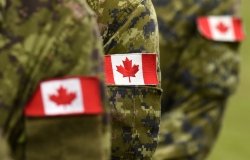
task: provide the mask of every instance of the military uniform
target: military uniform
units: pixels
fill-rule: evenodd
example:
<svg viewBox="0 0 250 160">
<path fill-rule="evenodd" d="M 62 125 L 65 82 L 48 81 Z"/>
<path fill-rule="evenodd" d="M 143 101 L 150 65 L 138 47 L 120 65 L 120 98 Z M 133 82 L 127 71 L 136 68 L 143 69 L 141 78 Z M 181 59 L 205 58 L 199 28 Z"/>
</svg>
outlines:
<svg viewBox="0 0 250 160">
<path fill-rule="evenodd" d="M 97 28 L 96 20 L 94 14 L 84 1 L 73 1 L 69 0 L 63 1 L 39 0 L 2 0 L 0 4 L 0 101 L 0 160 L 7 160 L 9 155 L 16 160 L 80 160 L 84 159 L 93 160 L 108 159 L 109 142 L 108 135 L 108 117 L 102 114 L 82 115 L 70 115 L 34 117 L 25 117 L 23 112 L 24 108 L 41 81 L 45 81 L 49 79 L 56 79 L 79 76 L 92 77 L 100 80 L 97 87 L 100 92 L 104 89 L 102 79 L 103 75 L 102 58 L 102 49 Z M 72 98 L 70 101 L 75 98 L 76 94 L 68 94 Z M 64 96 L 65 90 L 61 89 L 62 96 Z M 55 99 L 59 97 L 50 96 Z"/>
<path fill-rule="evenodd" d="M 200 160 L 205 158 L 210 151 L 217 137 L 221 127 L 223 116 L 228 98 L 235 90 L 238 83 L 239 65 L 239 55 L 238 50 L 239 46 L 239 42 L 220 42 L 208 39 L 199 33 L 196 21 L 199 16 L 208 16 L 235 15 L 237 11 L 237 0 L 214 1 L 208 0 L 201 0 L 197 1 L 191 0 L 154 0 L 153 2 L 156 8 L 158 18 L 160 34 L 160 43 L 162 78 L 162 87 L 164 91 L 162 99 L 162 116 L 159 137 L 160 135 L 159 145 L 153 157 L 154 160 Z"/>
<path fill-rule="evenodd" d="M 160 116 L 160 97 L 161 95 L 160 82 L 155 85 L 125 85 L 121 86 L 117 85 L 108 85 L 108 100 L 111 108 L 112 120 L 112 160 L 135 160 L 139 159 L 144 160 L 151 159 L 157 145 Z M 106 56 L 113 56 L 126 54 L 128 60 L 133 53 L 154 53 L 158 55 L 158 26 L 154 9 L 150 0 L 108 0 L 104 1 L 94 0 L 88 0 L 89 5 L 95 10 L 98 17 L 99 26 L 103 40 Z M 160 71 L 159 66 L 157 66 L 158 81 L 160 81 Z M 157 56 L 157 61 L 159 60 L 159 56 Z"/>
</svg>

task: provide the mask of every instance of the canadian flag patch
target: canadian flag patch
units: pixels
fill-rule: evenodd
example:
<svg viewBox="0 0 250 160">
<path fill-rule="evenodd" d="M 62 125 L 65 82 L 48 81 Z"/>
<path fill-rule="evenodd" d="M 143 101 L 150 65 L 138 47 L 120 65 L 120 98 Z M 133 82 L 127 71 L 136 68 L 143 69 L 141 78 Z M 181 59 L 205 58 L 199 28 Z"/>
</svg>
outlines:
<svg viewBox="0 0 250 160">
<path fill-rule="evenodd" d="M 208 17 L 199 17 L 197 20 L 198 29 L 201 34 L 205 37 L 212 40 L 219 41 L 232 42 L 241 41 L 243 40 L 245 36 L 244 35 L 242 23 L 241 19 L 236 17 L 228 16 L 210 16 Z"/>
<path fill-rule="evenodd" d="M 105 58 L 105 68 L 106 84 L 111 85 L 156 85 L 159 83 L 157 77 L 157 65 L 156 54 L 147 53 L 131 53 L 129 54 L 120 54 L 106 55 Z"/>
<path fill-rule="evenodd" d="M 32 99 L 28 103 L 24 111 L 26 116 L 36 117 L 47 116 L 73 115 L 86 114 L 99 114 L 103 112 L 100 89 L 100 84 L 98 79 L 93 77 L 73 77 L 71 78 L 57 79 L 41 82 L 38 88 L 35 92 Z"/>
</svg>

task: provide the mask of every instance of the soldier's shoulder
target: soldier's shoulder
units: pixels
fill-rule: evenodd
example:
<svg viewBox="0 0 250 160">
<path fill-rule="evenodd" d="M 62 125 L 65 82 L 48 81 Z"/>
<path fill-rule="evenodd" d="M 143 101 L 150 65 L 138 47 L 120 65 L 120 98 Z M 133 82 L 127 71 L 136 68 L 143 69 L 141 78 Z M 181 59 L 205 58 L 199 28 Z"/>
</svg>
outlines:
<svg viewBox="0 0 250 160">
<path fill-rule="evenodd" d="M 72 12 L 74 16 L 78 18 L 78 17 L 81 18 L 85 16 L 95 16 L 95 13 L 85 1 L 79 0 L 74 0 L 76 1 L 72 1 L 62 2 L 64 3 L 60 5 L 62 5 L 66 8 L 67 8 Z"/>
<path fill-rule="evenodd" d="M 114 15 L 115 13 L 116 12 L 121 12 L 125 10 L 127 10 L 127 12 L 131 12 L 140 5 L 145 5 L 150 0 L 87 0 L 87 2 L 94 11 L 99 15 L 101 15 L 105 10 L 113 13 Z"/>
</svg>

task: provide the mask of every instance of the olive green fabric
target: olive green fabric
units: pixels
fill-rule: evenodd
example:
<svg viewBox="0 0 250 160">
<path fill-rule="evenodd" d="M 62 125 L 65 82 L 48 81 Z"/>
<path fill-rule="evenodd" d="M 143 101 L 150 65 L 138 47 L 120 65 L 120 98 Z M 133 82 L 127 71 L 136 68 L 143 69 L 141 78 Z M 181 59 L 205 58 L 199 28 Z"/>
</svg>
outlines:
<svg viewBox="0 0 250 160">
<path fill-rule="evenodd" d="M 108 157 L 104 157 L 104 151 L 101 149 L 102 135 L 100 128 L 102 128 L 102 120 L 100 116 L 80 116 L 78 117 L 68 117 L 52 118 L 34 119 L 32 118 L 28 119 L 26 130 L 28 138 L 26 148 L 27 152 L 26 157 L 27 160 L 78 160 L 86 159 L 95 160 L 108 159 Z"/>
<path fill-rule="evenodd" d="M 98 76 L 102 83 L 103 76 L 102 61 L 103 54 L 101 40 L 97 31 L 97 25 L 94 13 L 88 7 L 84 1 L 72 0 L 57 1 L 45 0 L 2 0 L 0 4 L 0 89 L 0 157 L 8 155 L 3 146 L 7 144 L 15 160 L 76 160 L 85 159 L 92 160 L 109 159 L 109 124 L 107 115 L 91 115 L 42 118 L 34 118 L 24 117 L 23 112 L 23 108 L 32 95 L 34 90 L 38 85 L 41 80 L 71 76 Z M 103 82 L 100 87 L 103 93 Z"/>
<path fill-rule="evenodd" d="M 158 147 L 153 157 L 154 160 L 204 160 L 215 142 L 221 127 L 221 125 L 228 97 L 234 92 L 238 83 L 239 63 L 238 43 L 218 42 L 205 39 L 198 31 L 195 23 L 198 16 L 223 15 L 233 15 L 237 12 L 238 0 L 226 0 L 222 1 L 218 0 L 154 0 L 153 2 L 156 8 L 158 18 L 160 34 L 160 49 L 162 76 L 162 86 L 163 90 L 162 105 L 162 116 L 159 136 L 160 136 Z"/>
<path fill-rule="evenodd" d="M 157 145 L 160 116 L 160 100 L 161 92 L 160 85 L 156 86 L 108 86 L 108 98 L 112 116 L 112 155 L 111 159 L 116 160 L 134 160 L 141 159 L 146 160 L 151 159 Z M 98 16 L 98 21 L 104 45 L 105 54 L 141 53 L 159 53 L 158 28 L 156 17 L 154 9 L 150 0 L 108 0 L 104 1 L 94 0 L 88 0 L 88 2 Z M 160 70 L 158 66 L 158 75 L 160 80 Z"/>
<path fill-rule="evenodd" d="M 5 139 L 2 138 L 4 137 L 0 137 L 0 159 L 3 160 L 11 160 L 10 156 L 10 152 L 9 151 L 8 146 Z"/>
</svg>

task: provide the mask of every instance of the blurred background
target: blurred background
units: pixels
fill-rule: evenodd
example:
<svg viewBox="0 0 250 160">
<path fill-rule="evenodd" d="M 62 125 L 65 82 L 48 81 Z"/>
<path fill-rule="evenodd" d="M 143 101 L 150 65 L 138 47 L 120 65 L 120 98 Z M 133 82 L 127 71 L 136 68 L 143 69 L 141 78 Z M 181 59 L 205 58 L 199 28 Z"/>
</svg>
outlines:
<svg viewBox="0 0 250 160">
<path fill-rule="evenodd" d="M 208 160 L 250 160 L 250 125 L 248 124 L 250 121 L 250 0 L 242 0 L 242 4 L 241 13 L 243 20 L 247 37 L 243 43 L 241 47 L 241 81 L 238 89 L 236 94 L 231 98 L 225 115 L 224 124 L 222 131 L 216 144 Z"/>
</svg>

